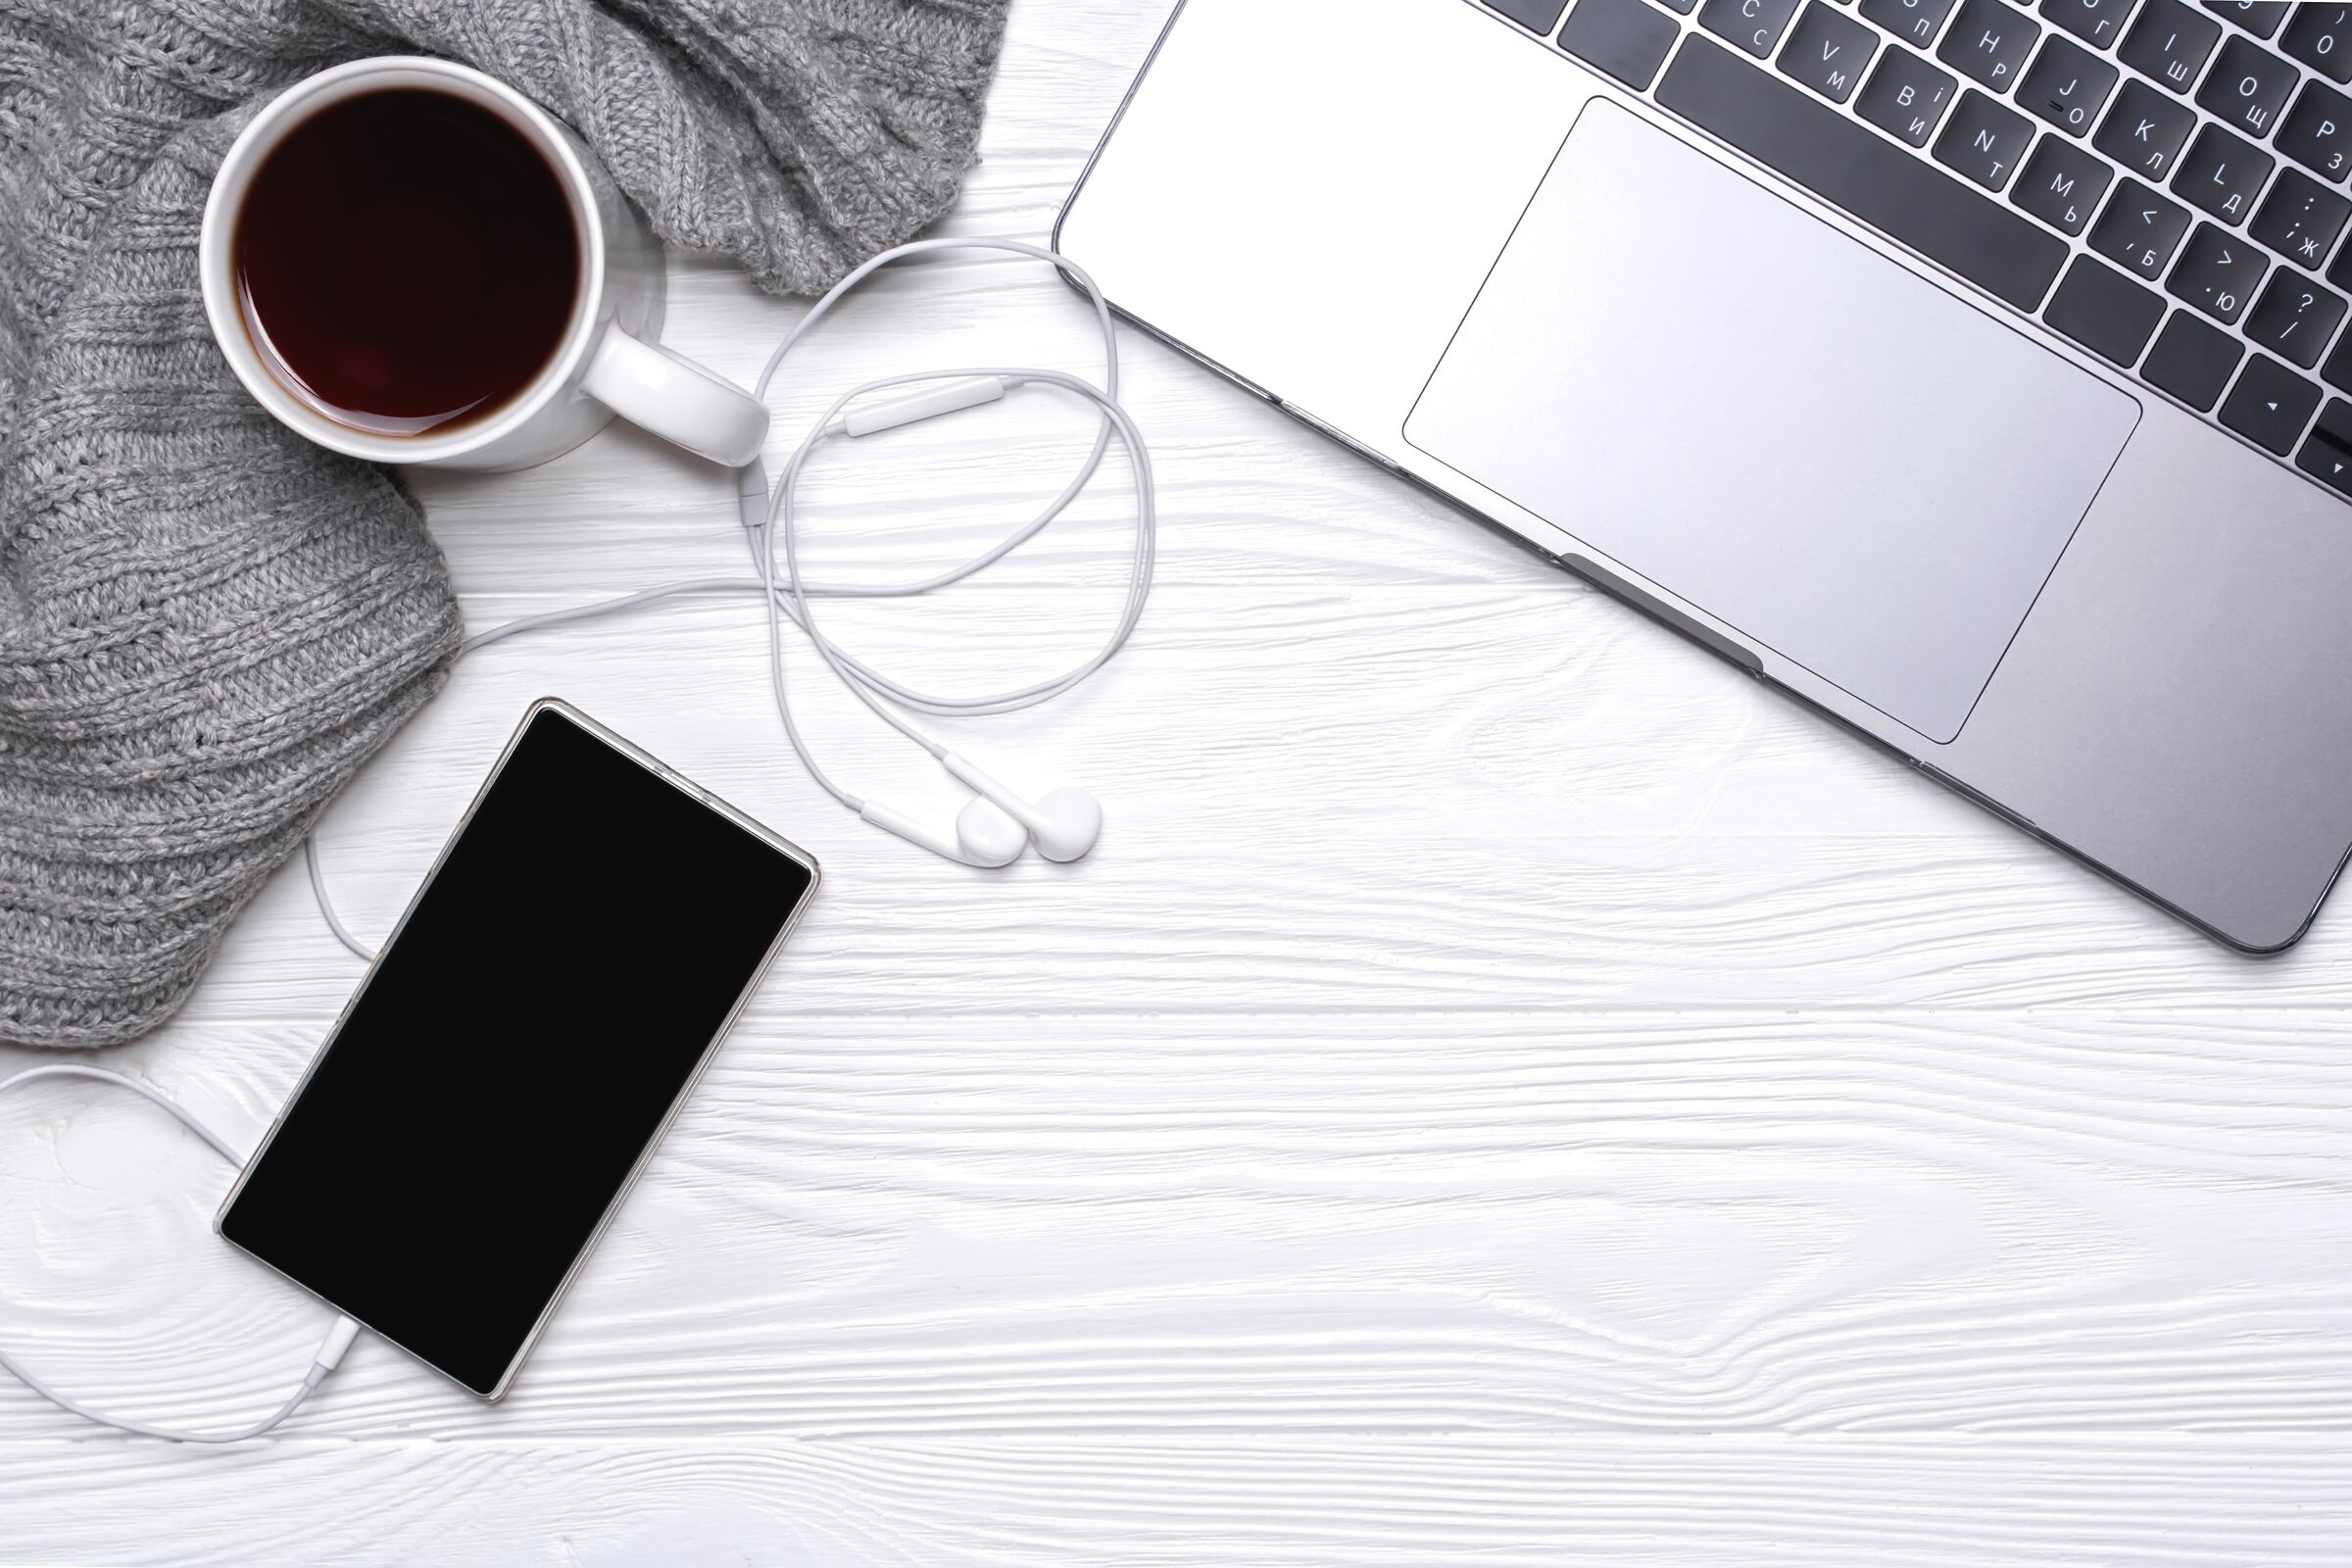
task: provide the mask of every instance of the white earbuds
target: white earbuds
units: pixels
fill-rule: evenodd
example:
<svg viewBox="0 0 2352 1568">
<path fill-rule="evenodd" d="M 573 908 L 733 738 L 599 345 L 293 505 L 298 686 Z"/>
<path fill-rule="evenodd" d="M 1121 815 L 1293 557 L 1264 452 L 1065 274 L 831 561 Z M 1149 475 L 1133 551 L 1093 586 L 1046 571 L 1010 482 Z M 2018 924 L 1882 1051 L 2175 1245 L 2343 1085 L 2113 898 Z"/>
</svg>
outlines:
<svg viewBox="0 0 2352 1568">
<path fill-rule="evenodd" d="M 952 839 L 916 821 L 899 809 L 866 798 L 858 807 L 860 818 L 954 861 L 978 867 L 994 868 L 1009 864 L 1033 842 L 1044 858 L 1060 863 L 1078 859 L 1096 846 L 1103 816 L 1098 800 L 1085 790 L 1067 787 L 1053 791 L 1032 805 L 961 757 L 951 753 L 940 759 L 951 773 L 978 792 L 957 814 Z"/>
<path fill-rule="evenodd" d="M 974 806 L 992 803 L 999 812 L 1018 825 L 1044 858 L 1060 863 L 1084 857 L 1097 844 L 1103 818 L 1100 803 L 1085 790 L 1066 787 L 1053 791 L 1032 805 L 960 756 L 949 752 L 940 759 L 947 771 L 978 792 Z"/>
<path fill-rule="evenodd" d="M 867 798 L 858 810 L 860 818 L 947 858 L 972 866 L 994 868 L 1008 864 L 1020 856 L 1030 839 L 1020 823 L 992 802 L 976 795 L 957 815 L 954 840 L 916 822 L 895 808 Z"/>
</svg>

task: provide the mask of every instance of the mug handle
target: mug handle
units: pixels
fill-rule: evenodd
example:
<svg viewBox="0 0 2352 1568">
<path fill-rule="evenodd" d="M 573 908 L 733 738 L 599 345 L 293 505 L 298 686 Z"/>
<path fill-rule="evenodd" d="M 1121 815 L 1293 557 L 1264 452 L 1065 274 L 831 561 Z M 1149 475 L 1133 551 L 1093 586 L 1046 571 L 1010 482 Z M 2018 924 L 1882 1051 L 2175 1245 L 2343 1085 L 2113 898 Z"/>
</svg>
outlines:
<svg viewBox="0 0 2352 1568">
<path fill-rule="evenodd" d="M 667 349 L 639 340 L 610 321 L 591 358 L 580 388 L 589 396 L 639 426 L 693 453 L 731 467 L 742 467 L 757 459 L 770 423 L 769 410 L 738 386 Z"/>
</svg>

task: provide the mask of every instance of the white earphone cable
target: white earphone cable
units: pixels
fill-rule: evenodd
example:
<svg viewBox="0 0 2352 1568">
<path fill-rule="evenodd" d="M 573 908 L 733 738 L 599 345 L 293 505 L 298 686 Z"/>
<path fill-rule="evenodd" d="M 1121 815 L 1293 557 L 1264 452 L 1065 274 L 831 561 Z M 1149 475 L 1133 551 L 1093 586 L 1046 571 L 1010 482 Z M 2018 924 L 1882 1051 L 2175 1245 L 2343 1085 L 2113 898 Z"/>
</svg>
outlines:
<svg viewBox="0 0 2352 1568">
<path fill-rule="evenodd" d="M 316 902 L 332 933 L 340 944 L 367 962 L 373 962 L 375 951 L 363 944 L 350 932 L 333 907 L 325 890 L 315 833 L 305 837 L 304 848 L 307 875 Z"/>
<path fill-rule="evenodd" d="M 243 1429 L 219 1434 L 198 1434 L 168 1429 L 99 1411 L 55 1389 L 13 1356 L 0 1350 L 0 1365 L 36 1394 L 69 1412 L 127 1433 L 197 1445 L 232 1444 L 267 1433 L 290 1416 L 336 1366 L 360 1328 L 348 1317 L 338 1316 L 320 1347 L 304 1381 L 275 1411 Z M 170 1097 L 135 1079 L 104 1069 L 73 1062 L 32 1066 L 0 1081 L 0 1096 L 24 1084 L 51 1078 L 71 1078 L 101 1082 L 129 1090 L 164 1109 L 233 1165 L 243 1163 L 240 1153 Z"/>
<path fill-rule="evenodd" d="M 1095 313 L 1104 348 L 1104 381 L 1101 387 L 1056 369 L 978 368 L 915 372 L 873 379 L 844 392 L 811 425 L 786 464 L 771 493 L 758 463 L 747 469 L 742 489 L 744 521 L 757 551 L 772 552 L 773 534 L 781 529 L 791 593 L 788 611 L 839 678 L 880 715 L 936 757 L 945 751 L 879 705 L 878 693 L 908 709 L 941 715 L 1007 712 L 1051 699 L 1087 679 L 1116 655 L 1134 629 L 1150 593 L 1156 547 L 1155 496 L 1147 444 L 1120 402 L 1116 327 L 1103 295 L 1089 273 L 1048 249 L 1017 240 L 943 238 L 917 241 L 878 255 L 848 274 L 808 312 L 772 352 L 753 389 L 761 400 L 791 350 L 846 296 L 875 271 L 910 257 L 957 249 L 997 250 L 1054 265 L 1082 286 Z M 805 583 L 799 569 L 795 498 L 799 478 L 818 443 L 837 433 L 853 403 L 894 388 L 992 378 L 1010 385 L 1037 384 L 1058 387 L 1098 406 L 1102 419 L 1088 456 L 1067 486 L 1035 517 L 966 564 L 918 583 L 849 588 Z M 815 597 L 909 595 L 948 585 L 992 564 L 1055 520 L 1092 481 L 1114 434 L 1128 450 L 1135 474 L 1138 531 L 1126 597 L 1116 628 L 1102 649 L 1079 666 L 1057 677 L 1009 692 L 980 697 L 946 697 L 920 692 L 885 677 L 844 653 L 816 626 L 809 600 Z M 762 570 L 762 582 L 773 583 L 771 567 Z"/>
<path fill-rule="evenodd" d="M 1084 289 L 1101 331 L 1104 367 L 1102 386 L 1056 369 L 983 368 L 912 372 L 867 380 L 840 394 L 811 424 L 771 486 L 760 462 L 742 469 L 738 507 L 757 576 L 692 578 L 591 603 L 523 616 L 470 635 L 460 646 L 461 657 L 524 631 L 601 616 L 688 594 L 756 593 L 765 601 L 769 680 L 787 740 L 810 778 L 852 811 L 862 811 L 868 802 L 836 781 L 813 757 L 793 711 L 784 665 L 782 622 L 788 619 L 804 633 L 834 675 L 875 714 L 937 759 L 947 748 L 913 726 L 897 709 L 937 716 L 981 716 L 1024 710 L 1069 691 L 1106 665 L 1130 639 L 1148 603 L 1156 558 L 1156 497 L 1147 442 L 1119 400 L 1120 372 L 1115 323 L 1102 290 L 1085 270 L 1048 248 L 1005 238 L 918 240 L 878 255 L 853 270 L 811 306 L 771 352 L 753 389 L 762 401 L 790 352 L 853 291 L 879 270 L 911 258 L 951 250 L 994 250 L 1054 265 Z M 1101 415 L 1099 429 L 1077 472 L 1042 511 L 978 556 L 942 572 L 909 582 L 839 584 L 807 581 L 801 568 L 795 497 L 800 478 L 817 446 L 846 429 L 853 409 L 893 390 L 992 380 L 1005 390 L 1026 385 L 1053 388 L 1093 404 Z M 818 624 L 811 601 L 823 598 L 906 598 L 958 583 L 1000 561 L 1058 519 L 1094 479 L 1114 438 L 1131 458 L 1136 495 L 1136 536 L 1121 612 L 1105 643 L 1086 661 L 1059 675 L 1003 692 L 977 695 L 932 694 L 893 678 L 836 643 Z M 339 942 L 365 958 L 374 955 L 346 929 L 327 897 L 314 840 L 305 840 L 313 895 Z M 776 571 L 777 535 L 781 535 L 784 571 Z"/>
</svg>

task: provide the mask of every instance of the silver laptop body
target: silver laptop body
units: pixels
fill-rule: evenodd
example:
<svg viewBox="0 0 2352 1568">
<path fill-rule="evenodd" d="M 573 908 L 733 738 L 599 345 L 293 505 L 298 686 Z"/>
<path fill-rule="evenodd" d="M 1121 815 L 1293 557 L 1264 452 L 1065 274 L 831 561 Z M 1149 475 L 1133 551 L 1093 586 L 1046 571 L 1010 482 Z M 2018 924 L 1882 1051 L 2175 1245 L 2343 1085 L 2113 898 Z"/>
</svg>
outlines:
<svg viewBox="0 0 2352 1568">
<path fill-rule="evenodd" d="M 1062 213 L 1056 243 L 1130 319 L 1382 466 L 1447 498 L 2236 948 L 2275 952 L 2300 939 L 2352 845 L 2352 412 L 2295 332 L 2329 337 L 2329 41 L 2152 0 L 1184 0 Z M 2153 99 L 2129 64 L 2192 52 L 2203 16 L 2220 36 L 2164 99 L 2191 118 L 2164 158 L 2130 138 Z M 2259 122 L 2223 90 L 2221 74 L 2260 67 Z"/>
</svg>

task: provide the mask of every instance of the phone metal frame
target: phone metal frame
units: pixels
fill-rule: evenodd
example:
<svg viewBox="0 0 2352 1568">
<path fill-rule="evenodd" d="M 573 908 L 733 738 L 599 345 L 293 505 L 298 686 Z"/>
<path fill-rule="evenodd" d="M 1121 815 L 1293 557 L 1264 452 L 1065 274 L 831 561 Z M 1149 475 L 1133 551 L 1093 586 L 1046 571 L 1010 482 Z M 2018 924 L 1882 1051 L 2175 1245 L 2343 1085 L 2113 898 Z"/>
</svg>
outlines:
<svg viewBox="0 0 2352 1568">
<path fill-rule="evenodd" d="M 560 698 L 542 697 L 531 704 L 385 940 L 217 1210 L 211 1228 L 222 1242 L 331 1309 L 351 1319 L 473 1396 L 494 1404 L 503 1398 L 581 1269 L 652 1159 L 720 1045 L 760 987 L 774 959 L 797 928 L 817 892 L 823 874 L 815 857 L 669 767 L 651 755 Z M 522 737 L 541 713 L 551 710 L 803 867 L 809 883 L 715 1031 L 497 1383 L 486 1394 L 226 1236 L 221 1223 L 375 976 L 383 955 L 392 950 L 413 913 L 506 767 Z"/>
</svg>

